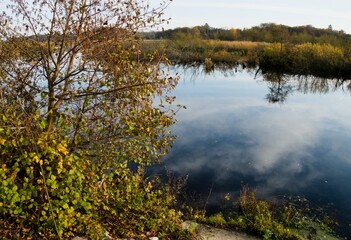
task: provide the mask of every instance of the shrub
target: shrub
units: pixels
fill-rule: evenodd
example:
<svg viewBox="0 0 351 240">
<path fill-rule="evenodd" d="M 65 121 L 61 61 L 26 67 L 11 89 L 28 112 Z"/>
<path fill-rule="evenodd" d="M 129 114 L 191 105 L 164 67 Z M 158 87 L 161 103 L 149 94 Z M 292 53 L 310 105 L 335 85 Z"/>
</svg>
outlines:
<svg viewBox="0 0 351 240">
<path fill-rule="evenodd" d="M 225 227 L 227 223 L 222 213 L 218 213 L 209 217 L 205 220 L 206 223 L 216 227 L 221 227 L 221 228 Z"/>
<path fill-rule="evenodd" d="M 93 211 L 93 203 L 90 197 L 90 190 L 88 185 L 89 179 L 84 170 L 90 163 L 76 155 L 69 153 L 65 142 L 58 133 L 48 133 L 42 130 L 45 126 L 44 122 L 36 125 L 36 119 L 18 113 L 12 109 L 1 113 L 0 120 L 0 179 L 2 183 L 0 187 L 0 215 L 2 226 L 0 236 L 28 236 L 52 238 L 57 235 L 64 238 L 71 237 L 77 234 L 88 233 L 96 237 L 102 233 L 101 225 L 96 221 L 97 217 Z"/>
<path fill-rule="evenodd" d="M 175 98 L 170 95 L 179 78 L 162 71 L 161 61 L 166 60 L 158 54 L 144 54 L 139 50 L 140 40 L 136 33 L 148 26 L 155 26 L 165 21 L 161 16 L 164 9 L 171 2 L 167 0 L 161 2 L 158 8 L 152 11 L 141 1 L 130 0 L 114 1 L 105 0 L 89 2 L 78 0 L 67 1 L 53 0 L 24 1 L 14 0 L 8 5 L 9 11 L 1 15 L 2 23 L 0 29 L 2 36 L 0 70 L 0 151 L 1 181 L 0 214 L 2 235 L 38 238 L 69 238 L 78 234 L 93 239 L 99 238 L 107 230 L 120 236 L 146 234 L 142 231 L 159 231 L 166 240 L 176 229 L 181 215 L 171 207 L 174 197 L 167 187 L 149 188 L 149 184 L 154 186 L 157 182 L 145 179 L 142 170 L 132 171 L 128 165 L 132 163 L 141 167 L 157 163 L 167 153 L 173 138 L 168 128 L 173 123 L 176 110 L 170 106 Z M 143 215 L 149 220 L 140 220 Z"/>
<path fill-rule="evenodd" d="M 165 239 L 174 239 L 186 235 L 181 229 L 182 214 L 174 209 L 175 201 L 175 195 L 170 186 L 162 184 L 158 179 L 146 179 L 142 166 L 136 171 L 132 171 L 126 163 L 115 163 L 112 169 L 102 165 L 94 164 L 94 160 L 85 158 L 78 153 L 69 153 L 64 137 L 58 131 L 49 133 L 44 130 L 46 125 L 45 121 L 39 122 L 35 115 L 25 115 L 20 108 L 8 108 L 0 110 L 0 202 L 0 236 L 7 238 L 22 238 L 31 237 L 36 239 L 61 237 L 65 239 L 77 236 L 83 236 L 92 239 L 100 239 L 106 232 L 119 237 L 141 237 L 148 235 L 156 235 Z"/>
</svg>

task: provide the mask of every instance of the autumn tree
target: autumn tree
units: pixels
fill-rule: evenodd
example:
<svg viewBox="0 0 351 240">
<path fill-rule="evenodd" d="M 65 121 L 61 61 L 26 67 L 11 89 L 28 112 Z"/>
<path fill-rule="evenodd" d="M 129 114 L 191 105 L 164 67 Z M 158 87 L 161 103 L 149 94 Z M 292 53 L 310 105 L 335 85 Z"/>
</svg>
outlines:
<svg viewBox="0 0 351 240">
<path fill-rule="evenodd" d="M 38 234 L 49 233 L 64 236 L 87 230 L 76 226 L 73 215 L 80 219 L 78 225 L 87 220 L 84 216 L 97 220 L 104 229 L 120 229 L 116 226 L 104 225 L 106 219 L 110 221 L 117 216 L 126 218 L 129 212 L 116 213 L 122 208 L 133 191 L 137 191 L 136 196 L 146 196 L 152 189 L 144 186 L 142 168 L 135 174 L 126 165 L 133 162 L 143 166 L 157 162 L 166 154 L 172 138 L 166 128 L 173 123 L 174 110 L 169 105 L 175 99 L 167 94 L 176 86 L 177 77 L 171 77 L 162 70 L 163 59 L 155 55 L 143 55 L 139 47 L 140 42 L 136 33 L 144 28 L 156 26 L 166 21 L 163 17 L 163 11 L 171 1 L 163 0 L 155 9 L 145 0 L 38 0 L 32 1 L 14 0 L 0 17 L 0 97 L 2 122 L 0 127 L 0 157 L 2 181 L 9 181 L 9 185 L 1 188 L 0 217 L 9 220 L 2 222 L 2 229 L 26 224 L 29 229 L 38 224 L 45 226 L 33 230 Z M 72 202 L 72 195 L 63 202 L 61 197 L 73 192 L 85 198 L 77 198 L 83 205 Z M 9 208 L 4 208 L 6 201 L 15 196 L 17 201 L 8 202 Z M 14 210 L 17 203 L 21 203 L 24 209 Z M 27 189 L 26 181 L 32 181 L 32 187 Z M 33 212 L 30 216 L 20 214 L 26 211 Z M 28 198 L 21 195 L 32 190 Z M 141 207 L 140 211 L 156 211 Z M 33 205 L 30 211 L 27 207 L 30 201 Z M 8 197 L 10 184 L 13 191 Z M 66 182 L 70 175 L 76 176 Z M 125 222 L 124 228 L 132 222 Z M 133 182 L 134 190 L 129 189 Z M 45 221 L 52 222 L 45 225 Z"/>
<path fill-rule="evenodd" d="M 153 108 L 154 93 L 164 96 L 164 92 L 174 87 L 175 79 L 159 73 L 157 65 L 141 62 L 146 57 L 141 55 L 135 33 L 145 27 L 165 21 L 161 17 L 163 8 L 169 3 L 165 2 L 157 9 L 151 9 L 146 1 L 125 0 L 121 1 L 90 1 L 86 0 L 64 1 L 40 1 L 28 2 L 19 0 L 10 6 L 14 15 L 3 15 L 1 19 L 2 24 L 1 31 L 3 45 L 1 53 L 2 89 L 6 91 L 6 101 L 20 100 L 27 111 L 38 111 L 47 124 L 47 131 L 51 131 L 64 120 L 70 137 L 69 150 L 74 151 L 82 147 L 93 149 L 95 144 L 104 144 L 103 150 L 123 152 L 128 151 L 128 142 L 135 141 L 135 133 L 148 129 L 143 137 L 144 141 L 153 140 L 158 133 L 152 131 L 150 125 L 166 125 L 170 123 L 169 119 L 160 108 Z M 136 160 L 141 156 L 133 156 L 132 160 Z M 145 141 L 141 146 L 148 146 Z M 152 116 L 158 116 L 156 121 Z M 115 154 L 110 154 L 115 158 Z"/>
</svg>

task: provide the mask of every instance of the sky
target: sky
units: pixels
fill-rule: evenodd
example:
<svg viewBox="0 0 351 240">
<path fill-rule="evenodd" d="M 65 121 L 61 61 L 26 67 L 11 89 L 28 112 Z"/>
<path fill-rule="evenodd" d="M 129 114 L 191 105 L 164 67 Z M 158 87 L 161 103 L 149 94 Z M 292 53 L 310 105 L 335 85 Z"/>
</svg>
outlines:
<svg viewBox="0 0 351 240">
<path fill-rule="evenodd" d="M 181 27 L 192 27 L 208 23 L 211 27 L 222 28 L 238 28 L 242 29 L 260 25 L 262 23 L 276 23 L 291 26 L 312 25 L 319 28 L 326 28 L 330 25 L 336 30 L 343 30 L 351 35 L 351 0 L 173 0 L 165 11 L 165 18 L 171 18 L 170 24 L 161 26 L 167 29 Z M 5 5 L 11 1 L 8 0 L 0 0 L 0 9 L 1 11 L 6 9 Z M 162 0 L 148 0 L 151 6 L 158 6 Z"/>
<path fill-rule="evenodd" d="M 162 26 L 166 29 L 180 27 L 191 27 L 208 23 L 211 27 L 222 28 L 238 28 L 242 29 L 260 25 L 262 23 L 274 23 L 294 26 L 311 25 L 320 28 L 326 28 L 330 25 L 336 30 L 343 30 L 351 35 L 351 0 L 245 0 L 174 0 L 165 11 L 165 17 L 172 17 L 170 24 Z M 156 2 L 160 0 L 151 0 L 151 2 Z"/>
</svg>

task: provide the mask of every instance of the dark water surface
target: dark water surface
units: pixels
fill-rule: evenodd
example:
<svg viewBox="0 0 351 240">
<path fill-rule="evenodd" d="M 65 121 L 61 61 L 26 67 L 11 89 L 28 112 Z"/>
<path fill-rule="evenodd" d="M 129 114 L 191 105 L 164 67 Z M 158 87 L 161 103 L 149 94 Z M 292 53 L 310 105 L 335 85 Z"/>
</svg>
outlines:
<svg viewBox="0 0 351 240">
<path fill-rule="evenodd" d="M 182 77 L 175 92 L 177 103 L 187 106 L 187 110 L 181 110 L 177 115 L 178 122 L 171 128 L 177 139 L 170 153 L 165 159 L 165 163 L 169 169 L 178 174 L 189 176 L 187 190 L 207 197 L 212 186 L 209 204 L 213 206 L 219 205 L 225 196 L 237 197 L 244 184 L 257 189 L 258 195 L 267 199 L 274 199 L 285 195 L 289 196 L 296 195 L 305 197 L 314 206 L 329 207 L 341 221 L 346 235 L 351 233 L 351 93 L 348 81 L 324 80 L 311 77 L 294 77 L 278 74 L 260 74 L 255 77 L 255 71 L 246 70 L 234 71 L 216 71 L 205 75 L 201 69 L 189 68 L 185 70 L 181 68 L 174 68 Z"/>
</svg>

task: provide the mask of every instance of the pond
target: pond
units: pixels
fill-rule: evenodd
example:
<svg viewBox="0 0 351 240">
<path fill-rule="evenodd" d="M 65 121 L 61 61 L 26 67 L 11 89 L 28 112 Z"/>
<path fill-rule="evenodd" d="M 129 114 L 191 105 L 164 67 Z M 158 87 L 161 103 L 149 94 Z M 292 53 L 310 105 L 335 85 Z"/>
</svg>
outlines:
<svg viewBox="0 0 351 240">
<path fill-rule="evenodd" d="M 208 207 L 218 207 L 223 201 L 224 196 L 237 197 L 243 186 L 255 188 L 259 196 L 272 201 L 285 196 L 300 196 L 306 198 L 313 206 L 327 208 L 341 221 L 343 234 L 351 235 L 351 107 L 351 82 L 305 77 L 295 77 L 282 74 L 270 73 L 262 74 L 252 70 L 243 69 L 217 70 L 207 74 L 200 68 L 184 68 L 174 67 L 170 71 L 180 73 L 181 79 L 174 93 L 177 103 L 184 105 L 188 108 L 177 113 L 177 122 L 172 128 L 172 132 L 178 137 L 164 162 L 168 169 L 181 176 L 188 176 L 187 191 L 208 199 Z"/>
</svg>

